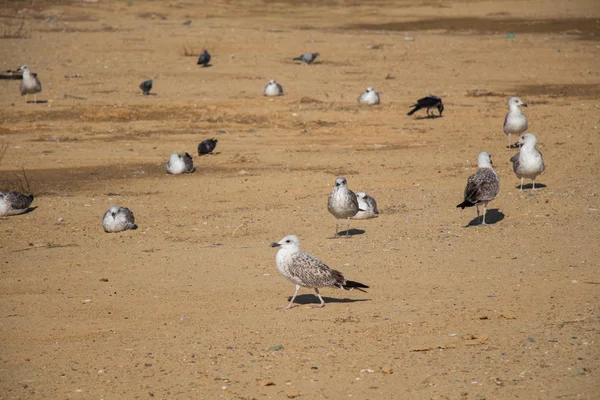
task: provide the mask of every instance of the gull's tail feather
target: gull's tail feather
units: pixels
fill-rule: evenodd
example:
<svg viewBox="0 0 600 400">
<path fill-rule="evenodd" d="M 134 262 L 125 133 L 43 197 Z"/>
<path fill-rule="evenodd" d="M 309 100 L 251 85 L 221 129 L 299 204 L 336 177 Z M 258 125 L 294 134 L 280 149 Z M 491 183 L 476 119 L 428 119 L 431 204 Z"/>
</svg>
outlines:
<svg viewBox="0 0 600 400">
<path fill-rule="evenodd" d="M 358 282 L 352 281 L 346 281 L 346 283 L 341 287 L 345 290 L 349 290 L 356 289 L 358 290 L 366 293 L 366 291 L 362 289 L 365 288 L 369 288 L 369 286 L 363 284 Z"/>
<path fill-rule="evenodd" d="M 463 209 L 467 207 L 471 207 L 475 205 L 476 204 L 468 200 L 465 200 L 464 202 L 456 206 L 457 208 L 461 207 L 459 208 Z"/>
</svg>

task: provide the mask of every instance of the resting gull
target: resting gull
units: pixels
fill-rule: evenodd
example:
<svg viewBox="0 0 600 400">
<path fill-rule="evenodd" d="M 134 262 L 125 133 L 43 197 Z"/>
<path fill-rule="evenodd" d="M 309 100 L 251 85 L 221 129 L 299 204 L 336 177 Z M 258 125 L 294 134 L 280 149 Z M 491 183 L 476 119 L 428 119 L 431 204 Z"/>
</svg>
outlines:
<svg viewBox="0 0 600 400">
<path fill-rule="evenodd" d="M 305 64 L 307 65 L 312 63 L 320 54 L 318 52 L 316 53 L 305 53 L 293 59 L 295 61 L 300 61 Z"/>
<path fill-rule="evenodd" d="M 0 216 L 5 216 L 22 214 L 28 211 L 31 204 L 34 199 L 34 195 L 25 195 L 15 191 L 11 191 L 9 192 L 0 192 Z"/>
<path fill-rule="evenodd" d="M 508 147 L 511 148 L 511 140 L 510 138 L 511 134 L 517 134 L 519 135 L 526 131 L 528 126 L 527 121 L 525 114 L 521 111 L 519 107 L 522 106 L 527 107 L 527 105 L 521 101 L 518 97 L 512 97 L 508 99 L 509 111 L 505 118 L 503 129 L 504 129 L 504 133 L 508 135 Z"/>
<path fill-rule="evenodd" d="M 469 177 L 464 193 L 464 202 L 456 206 L 462 208 L 476 206 L 478 217 L 480 216 L 479 205 L 483 204 L 484 209 L 481 225 L 486 225 L 485 218 L 487 204 L 495 198 L 499 192 L 499 182 L 498 177 L 492 167 L 491 155 L 486 152 L 480 152 L 478 158 L 478 168 L 477 172 Z"/>
<path fill-rule="evenodd" d="M 363 289 L 370 287 L 361 283 L 347 280 L 344 277 L 339 271 L 331 269 L 321 261 L 307 253 L 300 251 L 300 242 L 297 236 L 293 235 L 289 235 L 277 242 L 271 243 L 269 247 L 280 247 L 276 255 L 276 262 L 278 270 L 283 276 L 296 285 L 295 291 L 289 304 L 278 309 L 291 309 L 300 287 L 314 288 L 317 295 L 320 301 L 319 305 L 313 307 L 324 307 L 325 303 L 319 292 L 318 288 L 329 287 L 347 290 L 356 289 L 365 292 Z"/>
<path fill-rule="evenodd" d="M 328 211 L 336 217 L 336 225 L 334 237 L 339 237 L 338 232 L 339 218 L 347 218 L 347 224 L 346 237 L 349 237 L 349 232 L 350 218 L 356 215 L 359 210 L 358 201 L 355 193 L 348 189 L 347 182 L 345 177 L 338 177 L 336 179 L 334 187 L 328 198 Z"/>
<path fill-rule="evenodd" d="M 267 96 L 283 96 L 284 94 L 283 87 L 278 83 L 274 80 L 270 80 L 268 84 L 265 88 L 264 91 L 264 95 Z"/>
<path fill-rule="evenodd" d="M 439 115 L 441 118 L 444 107 L 441 98 L 431 95 L 426 97 L 419 99 L 416 104 L 414 104 L 410 107 L 415 107 L 406 115 L 412 115 L 417 111 L 423 108 L 427 108 L 427 116 L 430 116 L 430 110 L 433 118 L 433 109 L 437 108 L 439 112 Z"/>
<path fill-rule="evenodd" d="M 368 87 L 365 92 L 360 95 L 358 99 L 358 104 L 375 105 L 380 104 L 380 99 L 379 95 L 372 87 Z"/>
<path fill-rule="evenodd" d="M 350 219 L 368 219 L 375 218 L 379 216 L 376 200 L 372 197 L 368 195 L 364 192 L 357 192 L 356 195 L 357 196 L 359 211 Z"/>
<path fill-rule="evenodd" d="M 104 215 L 102 225 L 106 233 L 118 232 L 130 229 L 134 230 L 139 227 L 134 223 L 134 215 L 128 208 L 116 206 L 111 206 Z"/>
<path fill-rule="evenodd" d="M 192 157 L 187 153 L 183 156 L 177 153 L 172 153 L 169 160 L 166 166 L 166 173 L 172 174 L 193 173 L 195 170 Z"/>
<path fill-rule="evenodd" d="M 214 138 L 210 139 L 205 140 L 198 145 L 198 154 L 201 155 L 206 155 L 212 153 L 216 147 L 218 140 Z"/>
<path fill-rule="evenodd" d="M 22 72 L 22 80 L 20 86 L 20 91 L 21 95 L 26 95 L 26 104 L 28 101 L 28 95 L 33 93 L 34 97 L 34 103 L 37 103 L 37 93 L 41 93 L 42 89 L 41 83 L 37 77 L 38 76 L 33 75 L 27 65 L 24 65 L 19 68 Z"/>
<path fill-rule="evenodd" d="M 517 177 L 521 179 L 520 189 L 522 192 L 524 178 L 531 179 L 533 183 L 532 186 L 532 190 L 535 190 L 535 178 L 544 171 L 544 165 L 542 153 L 536 148 L 536 144 L 537 140 L 535 135 L 531 133 L 526 133 L 519 139 L 518 144 L 521 145 L 520 151 L 509 160 L 513 163 L 513 169 Z"/>
</svg>

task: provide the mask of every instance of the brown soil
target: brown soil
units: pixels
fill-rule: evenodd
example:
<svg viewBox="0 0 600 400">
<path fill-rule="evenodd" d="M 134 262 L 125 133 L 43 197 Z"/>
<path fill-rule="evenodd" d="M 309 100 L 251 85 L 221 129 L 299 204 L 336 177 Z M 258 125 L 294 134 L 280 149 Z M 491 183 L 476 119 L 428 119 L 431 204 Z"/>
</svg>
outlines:
<svg viewBox="0 0 600 400">
<path fill-rule="evenodd" d="M 599 155 L 600 95 L 598 1 L 519 1 L 323 1 L 180 2 L 100 0 L 96 2 L 9 1 L 0 12 L 2 72 L 27 63 L 43 82 L 40 104 L 24 103 L 15 80 L 0 80 L 0 190 L 17 189 L 36 194 L 33 212 L 0 220 L 0 398 L 115 399 L 284 399 L 598 399 L 600 395 Z M 302 290 L 294 310 L 278 311 L 295 289 L 275 268 L 275 250 L 267 246 L 288 234 L 298 234 L 304 249 L 355 280 L 370 285 L 368 293 L 321 290 L 328 305 L 321 310 L 307 307 L 318 300 L 309 289 Z M 517 94 L 530 106 L 525 110 L 548 169 L 538 178 L 541 190 L 519 192 L 502 128 L 507 98 Z M 352 239 L 331 239 L 336 221 L 326 210 L 327 197 L 338 175 L 345 175 L 352 190 L 365 191 L 377 199 L 381 213 L 378 219 L 351 222 Z M 502 192 L 490 205 L 488 227 L 466 226 L 475 222 L 475 209 L 456 210 L 479 151 L 492 153 Z M 171 152 L 195 153 L 198 142 L 211 137 L 219 138 L 216 155 L 195 158 L 196 174 L 167 177 L 163 168 Z M 105 235 L 99 221 L 113 203 L 133 210 L 139 230 Z M 430 92 L 442 96 L 446 107 L 443 118 L 406 117 L 410 104 Z M 369 85 L 381 92 L 381 106 L 358 108 L 356 98 Z M 283 84 L 286 96 L 269 100 L 261 95 L 269 78 Z M 295 65 L 290 59 L 307 50 L 322 53 L 312 66 Z M 213 55 L 211 68 L 198 68 L 195 59 L 205 46 Z M 138 84 L 154 78 L 153 96 L 142 96 Z"/>
</svg>

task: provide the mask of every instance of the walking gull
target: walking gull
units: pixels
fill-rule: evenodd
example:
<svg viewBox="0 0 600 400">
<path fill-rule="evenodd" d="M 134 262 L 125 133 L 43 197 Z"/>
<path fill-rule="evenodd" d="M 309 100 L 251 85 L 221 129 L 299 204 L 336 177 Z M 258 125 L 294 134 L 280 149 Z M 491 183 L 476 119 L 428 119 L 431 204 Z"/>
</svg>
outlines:
<svg viewBox="0 0 600 400">
<path fill-rule="evenodd" d="M 145 81 L 140 84 L 140 88 L 143 92 L 143 94 L 144 96 L 149 95 L 152 88 L 153 82 L 152 80 L 148 80 L 146 81 Z"/>
<path fill-rule="evenodd" d="M 345 177 L 338 177 L 336 179 L 334 187 L 328 198 L 328 211 L 336 217 L 336 225 L 334 237 L 339 237 L 338 232 L 339 218 L 347 218 L 347 224 L 346 237 L 349 237 L 349 232 L 350 218 L 356 215 L 359 210 L 358 201 L 355 193 L 348 189 Z"/>
<path fill-rule="evenodd" d="M 25 195 L 15 191 L 9 192 L 0 192 L 0 216 L 5 216 L 22 214 L 29 210 L 29 207 L 34 199 L 34 195 Z"/>
<path fill-rule="evenodd" d="M 191 156 L 187 153 L 183 156 L 177 153 L 172 153 L 169 160 L 166 166 L 166 172 L 170 174 L 174 174 L 191 173 L 195 171 L 195 169 L 193 166 L 193 161 Z"/>
<path fill-rule="evenodd" d="M 375 105 L 380 104 L 380 99 L 379 95 L 372 87 L 368 87 L 365 92 L 360 95 L 358 99 L 358 104 Z"/>
<path fill-rule="evenodd" d="M 218 140 L 214 138 L 210 139 L 205 140 L 198 145 L 198 154 L 200 155 L 204 155 L 209 154 L 213 152 L 218 142 Z"/>
<path fill-rule="evenodd" d="M 487 204 L 495 198 L 499 192 L 499 181 L 497 176 L 492 167 L 491 155 L 486 152 L 480 152 L 478 158 L 478 169 L 475 174 L 471 175 L 468 179 L 467 185 L 464 192 L 464 202 L 456 206 L 462 208 L 476 206 L 478 217 L 480 216 L 479 205 L 483 204 L 484 209 L 481 225 L 486 225 L 485 218 Z"/>
<path fill-rule="evenodd" d="M 532 179 L 532 189 L 535 190 L 535 178 L 544 171 L 544 165 L 542 153 L 536 148 L 536 144 L 537 140 L 535 135 L 531 133 L 526 133 L 519 139 L 518 144 L 521 145 L 520 151 L 509 160 L 513 163 L 513 169 L 517 177 L 521 179 L 520 189 L 522 192 L 524 178 Z"/>
<path fill-rule="evenodd" d="M 264 95 L 267 96 L 283 96 L 284 92 L 282 86 L 274 80 L 270 80 L 268 85 L 265 87 L 264 91 Z"/>
<path fill-rule="evenodd" d="M 522 106 L 527 107 L 527 105 L 521 101 L 518 97 L 512 97 L 508 99 L 509 111 L 505 118 L 503 129 L 504 129 L 504 133 L 508 135 L 508 147 L 511 148 L 511 142 L 510 138 L 511 134 L 517 134 L 519 135 L 526 131 L 528 126 L 527 121 L 525 114 L 521 111 L 519 107 Z"/>
<path fill-rule="evenodd" d="M 276 255 L 276 262 L 278 270 L 283 276 L 296 285 L 295 291 L 289 304 L 278 309 L 291 309 L 300 287 L 314 288 L 317 295 L 320 301 L 319 305 L 313 307 L 324 307 L 325 303 L 319 292 L 319 288 L 325 287 L 329 287 L 347 290 L 356 289 L 365 292 L 363 289 L 370 287 L 361 283 L 347 280 L 344 277 L 339 271 L 331 269 L 321 261 L 307 253 L 300 251 L 300 242 L 297 236 L 293 235 L 289 235 L 277 242 L 271 243 L 269 247 L 280 247 Z"/>
<path fill-rule="evenodd" d="M 358 202 L 359 211 L 351 218 L 354 219 L 366 219 L 375 218 L 379 216 L 376 200 L 372 197 L 363 192 L 357 192 L 356 194 Z"/>
<path fill-rule="evenodd" d="M 139 227 L 134 223 L 134 215 L 128 208 L 116 206 L 111 206 L 104 215 L 102 225 L 106 233 L 118 232 L 130 229 L 134 230 Z"/>
<path fill-rule="evenodd" d="M 204 67 L 206 67 L 210 65 L 211 56 L 207 50 L 205 49 L 204 49 L 202 54 L 199 57 L 198 62 L 197 60 L 197 65 L 201 65 Z"/>
<path fill-rule="evenodd" d="M 410 107 L 415 107 L 406 115 L 412 115 L 417 111 L 423 108 L 427 108 L 427 116 L 430 116 L 430 110 L 437 108 L 439 112 L 439 116 L 441 117 L 444 107 L 441 98 L 431 95 L 426 97 L 419 99 L 416 104 L 414 104 Z M 433 118 L 433 110 L 431 115 Z"/>
<path fill-rule="evenodd" d="M 305 64 L 310 64 L 320 55 L 317 51 L 317 53 L 305 53 L 293 59 L 295 61 L 300 61 Z"/>
<path fill-rule="evenodd" d="M 19 68 L 22 72 L 22 80 L 20 86 L 20 91 L 21 95 L 26 95 L 26 104 L 28 101 L 28 95 L 33 93 L 34 97 L 34 103 L 37 103 L 37 93 L 41 93 L 42 89 L 41 83 L 37 77 L 38 76 L 33 75 L 27 65 L 24 65 Z"/>
</svg>

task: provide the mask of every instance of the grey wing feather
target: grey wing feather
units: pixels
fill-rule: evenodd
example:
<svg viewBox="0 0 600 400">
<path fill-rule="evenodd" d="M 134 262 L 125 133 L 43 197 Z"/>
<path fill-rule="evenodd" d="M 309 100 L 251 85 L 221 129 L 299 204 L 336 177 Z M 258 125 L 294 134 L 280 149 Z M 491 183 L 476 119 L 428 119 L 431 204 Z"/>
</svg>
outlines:
<svg viewBox="0 0 600 400">
<path fill-rule="evenodd" d="M 195 171 L 195 169 L 193 166 L 193 160 L 191 156 L 187 153 L 185 153 L 185 155 L 183 158 L 186 172 L 190 172 L 190 173 Z"/>
<path fill-rule="evenodd" d="M 11 207 L 16 210 L 20 210 L 27 209 L 33 201 L 33 196 L 26 196 L 18 192 L 9 192 L 7 196 L 6 195 L 6 200 L 10 203 Z"/>
<path fill-rule="evenodd" d="M 344 277 L 337 271 L 333 270 L 321 261 L 310 255 L 302 252 L 299 252 L 294 255 L 292 266 L 289 268 L 289 272 L 303 282 L 304 286 L 309 287 L 341 287 L 345 282 Z"/>
<path fill-rule="evenodd" d="M 513 164 L 513 169 L 515 172 L 519 169 L 520 165 L 519 160 L 520 156 L 520 152 L 518 152 L 518 153 L 511 157 L 510 160 Z"/>
<path fill-rule="evenodd" d="M 278 83 L 276 84 L 279 90 L 281 96 L 282 95 L 284 94 L 283 88 L 281 84 Z"/>
<path fill-rule="evenodd" d="M 499 190 L 499 186 L 497 176 L 490 169 L 484 168 L 486 169 L 479 169 L 474 175 L 470 176 L 464 193 L 464 199 L 476 204 L 480 202 L 490 201 L 494 199 Z"/>
</svg>

